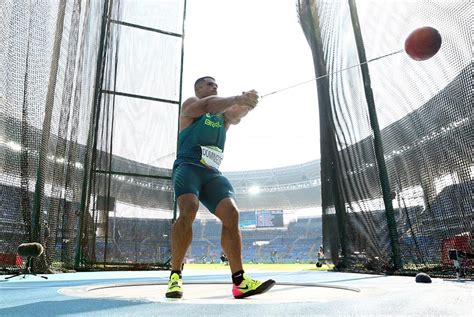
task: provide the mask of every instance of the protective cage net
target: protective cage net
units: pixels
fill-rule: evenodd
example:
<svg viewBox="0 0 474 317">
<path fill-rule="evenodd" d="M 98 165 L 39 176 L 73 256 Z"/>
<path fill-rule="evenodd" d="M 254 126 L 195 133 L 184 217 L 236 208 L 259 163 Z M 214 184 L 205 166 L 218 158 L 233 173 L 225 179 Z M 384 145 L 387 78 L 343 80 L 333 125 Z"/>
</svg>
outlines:
<svg viewBox="0 0 474 317">
<path fill-rule="evenodd" d="M 0 1 L 0 130 L 1 197 L 0 206 L 0 267 L 5 273 L 19 268 L 17 249 L 21 243 L 40 242 L 45 252 L 33 262 L 37 272 L 71 268 L 91 268 L 98 263 L 105 266 L 112 263 L 161 266 L 169 260 L 169 233 L 173 211 L 173 195 L 170 183 L 170 171 L 175 149 L 180 85 L 182 30 L 184 7 L 183 1 L 93 1 Z"/>
<path fill-rule="evenodd" d="M 316 76 L 330 75 L 317 80 L 321 127 L 321 162 L 324 248 L 338 268 L 354 270 L 413 272 L 422 270 L 442 274 L 453 274 L 456 268 L 448 253 L 451 248 L 472 255 L 474 181 L 473 144 L 473 89 L 472 26 L 474 9 L 471 1 L 329 1 L 303 0 L 297 2 L 300 21 L 313 53 Z M 362 67 L 349 67 L 403 49 L 408 34 L 422 26 L 431 26 L 438 30 L 442 38 L 441 50 L 432 58 L 422 62 L 413 60 L 403 52 L 366 63 L 369 72 L 363 73 Z M 369 83 L 372 90 L 381 141 L 378 145 L 372 125 L 374 120 L 369 111 L 370 98 L 366 94 L 364 83 Z M 459 258 L 461 274 L 472 275 L 473 262 L 465 257 Z M 383 155 L 378 161 L 376 151 L 383 147 Z M 382 168 L 388 177 L 384 178 Z"/>
</svg>

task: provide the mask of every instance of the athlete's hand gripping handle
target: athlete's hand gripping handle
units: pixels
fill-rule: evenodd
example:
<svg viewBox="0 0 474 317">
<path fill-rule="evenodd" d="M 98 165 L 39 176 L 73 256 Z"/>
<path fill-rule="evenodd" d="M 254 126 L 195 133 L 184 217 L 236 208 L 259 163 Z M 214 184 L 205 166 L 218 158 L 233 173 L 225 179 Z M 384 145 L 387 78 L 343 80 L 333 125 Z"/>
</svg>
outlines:
<svg viewBox="0 0 474 317">
<path fill-rule="evenodd" d="M 245 92 L 241 93 L 243 94 L 237 97 L 237 101 L 236 103 L 243 106 L 248 106 L 252 108 L 252 109 L 256 107 L 257 106 L 259 97 L 257 92 L 253 89 L 252 90 Z"/>
</svg>

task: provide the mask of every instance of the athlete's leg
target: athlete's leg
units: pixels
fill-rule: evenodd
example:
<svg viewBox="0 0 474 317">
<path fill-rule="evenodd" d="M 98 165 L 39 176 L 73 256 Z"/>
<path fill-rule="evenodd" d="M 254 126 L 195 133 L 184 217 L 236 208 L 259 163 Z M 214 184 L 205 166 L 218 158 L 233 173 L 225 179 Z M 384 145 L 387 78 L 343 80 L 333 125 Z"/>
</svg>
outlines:
<svg viewBox="0 0 474 317">
<path fill-rule="evenodd" d="M 197 213 L 199 206 L 199 202 L 197 196 L 191 193 L 183 194 L 178 197 L 177 201 L 179 208 L 179 215 L 173 226 L 171 235 L 172 255 L 171 263 L 172 265 L 172 271 L 181 271 L 182 264 L 186 253 L 192 241 L 192 225 Z"/>
<path fill-rule="evenodd" d="M 243 270 L 242 259 L 242 240 L 239 225 L 239 215 L 237 207 L 234 200 L 228 197 L 221 200 L 216 207 L 215 214 L 222 222 L 221 243 L 223 249 L 228 258 L 231 271 L 233 273 Z"/>
<path fill-rule="evenodd" d="M 232 291 L 235 298 L 243 298 L 264 293 L 273 287 L 275 281 L 270 279 L 264 282 L 258 280 L 254 280 L 244 273 L 242 262 L 242 241 L 239 226 L 239 214 L 235 203 L 233 199 L 228 197 L 221 200 L 216 207 L 215 214 L 223 223 L 221 240 L 222 246 L 228 258 L 232 274 L 233 283 L 233 287 Z"/>
</svg>

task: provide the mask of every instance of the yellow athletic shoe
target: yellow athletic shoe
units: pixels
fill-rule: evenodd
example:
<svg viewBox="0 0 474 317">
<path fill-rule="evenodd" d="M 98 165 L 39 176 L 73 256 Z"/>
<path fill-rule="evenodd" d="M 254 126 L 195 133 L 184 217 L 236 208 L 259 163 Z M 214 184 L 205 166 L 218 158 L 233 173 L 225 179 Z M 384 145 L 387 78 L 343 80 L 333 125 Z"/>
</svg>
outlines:
<svg viewBox="0 0 474 317">
<path fill-rule="evenodd" d="M 250 296 L 264 293 L 270 289 L 275 285 L 275 281 L 271 279 L 264 282 L 258 280 L 254 280 L 249 277 L 244 273 L 243 276 L 243 280 L 239 286 L 233 284 L 233 290 L 232 290 L 234 298 L 238 299 L 243 298 Z"/>
<path fill-rule="evenodd" d="M 178 273 L 173 273 L 170 277 L 169 283 L 168 284 L 168 288 L 166 294 L 166 298 L 182 298 L 183 294 L 182 289 L 182 285 L 183 283 L 181 278 Z"/>
</svg>

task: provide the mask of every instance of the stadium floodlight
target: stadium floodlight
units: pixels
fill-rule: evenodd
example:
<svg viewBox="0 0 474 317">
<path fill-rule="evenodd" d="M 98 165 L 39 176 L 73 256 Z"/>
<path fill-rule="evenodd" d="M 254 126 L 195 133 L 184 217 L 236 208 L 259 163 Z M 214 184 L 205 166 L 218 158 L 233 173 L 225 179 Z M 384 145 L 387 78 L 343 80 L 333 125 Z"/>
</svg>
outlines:
<svg viewBox="0 0 474 317">
<path fill-rule="evenodd" d="M 250 187 L 249 186 L 248 192 L 253 195 L 255 195 L 259 193 L 261 192 L 259 191 L 261 191 L 259 186 L 255 185 L 254 185 Z"/>
</svg>

